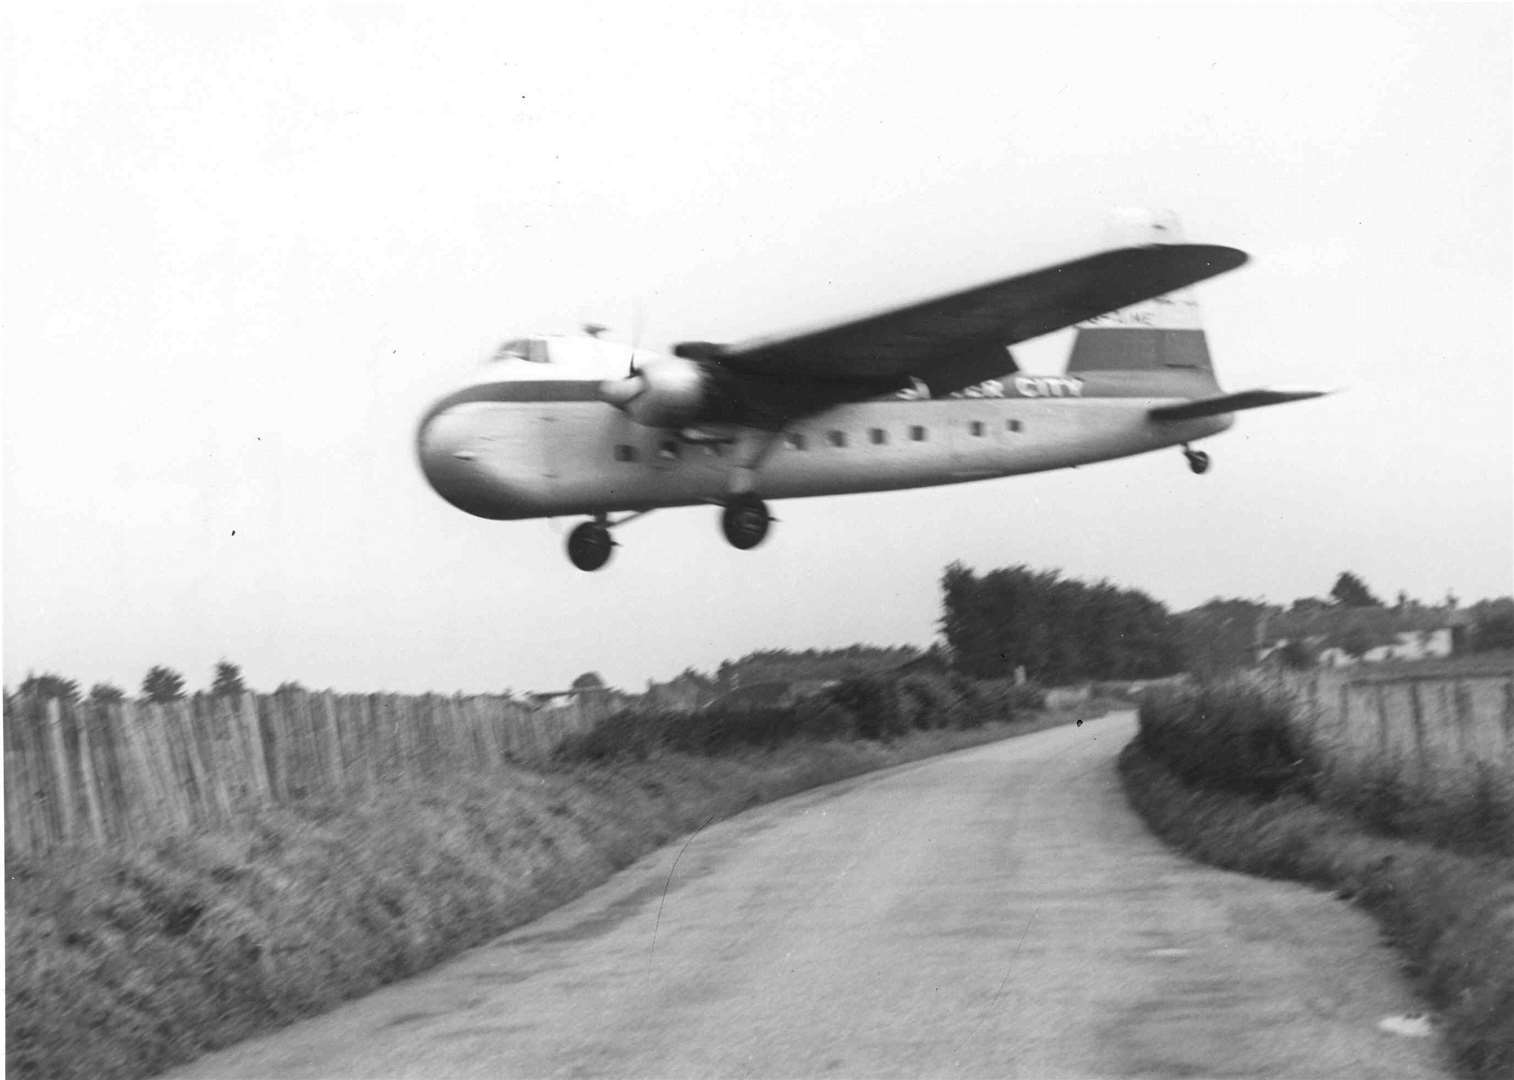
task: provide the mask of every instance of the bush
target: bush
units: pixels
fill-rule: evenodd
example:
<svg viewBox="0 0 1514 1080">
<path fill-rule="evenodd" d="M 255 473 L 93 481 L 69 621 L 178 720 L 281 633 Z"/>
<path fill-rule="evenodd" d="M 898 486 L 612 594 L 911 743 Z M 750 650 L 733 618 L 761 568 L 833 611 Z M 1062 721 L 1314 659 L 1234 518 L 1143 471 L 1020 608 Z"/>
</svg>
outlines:
<svg viewBox="0 0 1514 1080">
<path fill-rule="evenodd" d="M 909 730 L 908 716 L 902 708 L 896 680 L 885 675 L 865 675 L 842 680 L 824 692 L 828 700 L 854 715 L 856 736 L 866 739 L 885 741 L 901 735 Z"/>
<path fill-rule="evenodd" d="M 971 729 L 990 723 L 1013 722 L 1023 710 L 1039 710 L 1045 707 L 1045 691 L 1033 685 L 1018 685 L 1009 680 L 975 680 L 959 674 L 941 675 L 913 672 L 906 674 L 866 674 L 846 678 L 813 695 L 788 704 L 713 705 L 697 711 L 681 712 L 632 707 L 608 715 L 587 732 L 567 738 L 555 752 L 559 761 L 603 761 L 621 758 L 645 759 L 662 750 L 704 756 L 719 755 L 743 748 L 771 749 L 795 739 L 892 741 L 914 730 Z"/>
<path fill-rule="evenodd" d="M 897 688 L 900 706 L 906 727 L 925 730 L 954 726 L 958 698 L 949 681 L 935 676 L 912 674 L 899 679 Z"/>
<path fill-rule="evenodd" d="M 1293 700 L 1283 690 L 1250 681 L 1230 681 L 1196 687 L 1163 687 L 1147 694 L 1139 710 L 1139 741 L 1143 750 L 1166 765 L 1187 783 L 1266 798 L 1286 793 L 1313 795 L 1315 772 L 1306 750 L 1293 733 L 1290 723 Z"/>
</svg>

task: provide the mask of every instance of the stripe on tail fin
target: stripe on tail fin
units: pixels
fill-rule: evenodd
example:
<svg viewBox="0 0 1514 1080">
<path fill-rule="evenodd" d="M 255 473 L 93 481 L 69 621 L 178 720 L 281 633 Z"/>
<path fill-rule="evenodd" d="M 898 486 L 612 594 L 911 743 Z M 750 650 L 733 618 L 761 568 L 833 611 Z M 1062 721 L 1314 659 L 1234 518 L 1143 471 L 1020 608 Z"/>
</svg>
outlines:
<svg viewBox="0 0 1514 1080">
<path fill-rule="evenodd" d="M 1079 323 L 1067 370 L 1068 375 L 1092 372 L 1186 372 L 1200 377 L 1198 381 L 1214 385 L 1213 369 L 1196 299 L 1192 291 L 1184 289 Z M 1176 216 L 1168 211 L 1118 211 L 1111 230 L 1120 244 L 1139 245 L 1182 243 L 1182 232 Z"/>
</svg>

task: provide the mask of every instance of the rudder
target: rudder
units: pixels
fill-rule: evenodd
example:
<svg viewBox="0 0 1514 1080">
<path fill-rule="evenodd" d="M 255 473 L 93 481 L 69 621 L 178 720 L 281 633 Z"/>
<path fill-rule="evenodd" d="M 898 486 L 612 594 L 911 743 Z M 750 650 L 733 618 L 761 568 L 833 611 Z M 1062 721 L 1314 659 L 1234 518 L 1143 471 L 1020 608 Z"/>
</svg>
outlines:
<svg viewBox="0 0 1514 1080">
<path fill-rule="evenodd" d="M 1094 372 L 1180 372 L 1199 377 L 1202 382 L 1217 385 L 1196 299 L 1191 289 L 1183 289 L 1079 323 L 1066 370 L 1070 376 Z M 1112 226 L 1122 246 L 1131 246 L 1183 242 L 1177 216 L 1169 211 L 1119 211 Z"/>
</svg>

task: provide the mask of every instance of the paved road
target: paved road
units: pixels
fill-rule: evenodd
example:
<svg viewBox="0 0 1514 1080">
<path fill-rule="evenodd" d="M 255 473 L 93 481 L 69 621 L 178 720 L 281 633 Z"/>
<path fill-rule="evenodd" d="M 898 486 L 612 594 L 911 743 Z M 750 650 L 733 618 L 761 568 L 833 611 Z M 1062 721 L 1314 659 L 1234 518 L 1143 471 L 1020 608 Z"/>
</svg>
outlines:
<svg viewBox="0 0 1514 1080">
<path fill-rule="evenodd" d="M 1371 921 L 1323 894 L 1192 865 L 1152 839 L 1123 803 L 1112 761 L 1134 728 L 1127 715 L 975 749 L 837 785 L 747 813 L 646 858 L 591 894 L 434 972 L 172 1074 L 183 1077 L 750 1077 L 1441 1076 L 1436 1042 L 1380 1034 L 1377 1020 L 1415 1007 Z"/>
</svg>

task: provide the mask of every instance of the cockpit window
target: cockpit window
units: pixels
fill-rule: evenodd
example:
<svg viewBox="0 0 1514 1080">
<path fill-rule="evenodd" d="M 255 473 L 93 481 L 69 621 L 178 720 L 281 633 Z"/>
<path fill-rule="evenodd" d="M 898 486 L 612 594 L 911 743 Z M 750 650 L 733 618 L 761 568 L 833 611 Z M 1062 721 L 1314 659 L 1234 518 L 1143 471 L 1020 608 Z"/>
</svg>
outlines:
<svg viewBox="0 0 1514 1080">
<path fill-rule="evenodd" d="M 546 341 L 541 339 L 517 339 L 503 343 L 496 351 L 492 358 L 496 362 L 511 360 L 521 360 L 534 363 L 548 363 L 549 359 Z"/>
</svg>

